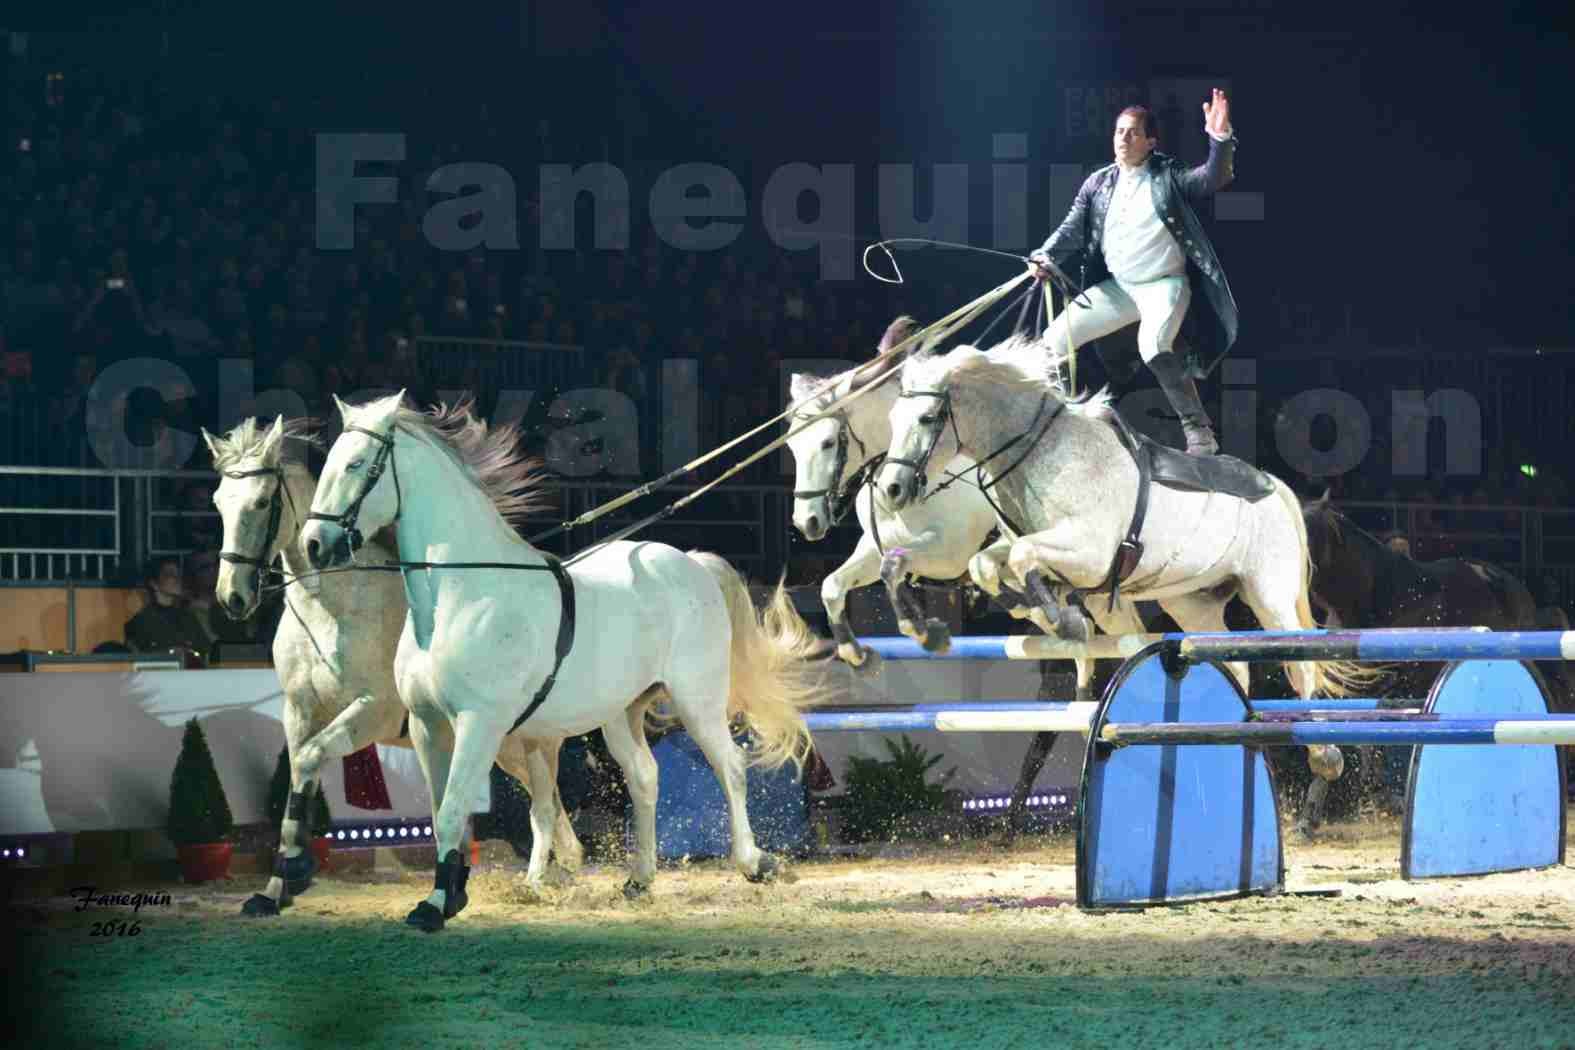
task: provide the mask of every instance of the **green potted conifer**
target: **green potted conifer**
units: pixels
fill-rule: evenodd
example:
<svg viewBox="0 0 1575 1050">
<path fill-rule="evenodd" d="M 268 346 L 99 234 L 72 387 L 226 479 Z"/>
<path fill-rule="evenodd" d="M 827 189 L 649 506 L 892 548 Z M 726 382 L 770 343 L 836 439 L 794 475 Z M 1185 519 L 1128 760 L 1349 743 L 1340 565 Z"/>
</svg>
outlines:
<svg viewBox="0 0 1575 1050">
<path fill-rule="evenodd" d="M 166 833 L 176 847 L 184 879 L 189 883 L 199 883 L 227 877 L 234 846 L 231 838 L 234 828 L 233 817 L 202 728 L 195 717 L 186 723 L 180 752 L 172 775 Z"/>
</svg>

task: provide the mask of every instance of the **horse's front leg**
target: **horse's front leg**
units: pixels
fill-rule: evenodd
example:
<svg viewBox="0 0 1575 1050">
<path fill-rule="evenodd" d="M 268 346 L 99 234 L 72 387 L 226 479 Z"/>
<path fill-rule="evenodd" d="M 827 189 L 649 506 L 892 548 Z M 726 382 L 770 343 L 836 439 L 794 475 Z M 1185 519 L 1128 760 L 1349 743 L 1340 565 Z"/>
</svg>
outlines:
<svg viewBox="0 0 1575 1050">
<path fill-rule="evenodd" d="M 907 582 L 910 560 L 907 548 L 891 548 L 881 560 L 880 575 L 887 588 L 894 609 L 898 617 L 898 627 L 902 634 L 919 642 L 927 652 L 945 653 L 950 647 L 950 630 L 944 622 L 927 616 L 927 611 L 917 593 Z"/>
<path fill-rule="evenodd" d="M 1034 622 L 1050 635 L 1067 641 L 1086 642 L 1092 634 L 1092 625 L 1088 614 L 1077 601 L 1063 601 L 1060 594 L 1061 586 L 1051 581 L 1051 569 L 1059 580 L 1069 574 L 1086 578 L 1100 576 L 1100 570 L 1090 565 L 1084 553 L 1067 542 L 1057 542 L 1056 528 L 1024 537 L 1013 544 L 1007 559 L 1007 576 L 1020 582 L 1027 594 L 1043 612 L 1043 619 L 1034 616 Z"/>
<path fill-rule="evenodd" d="M 433 933 L 461 911 L 468 901 L 466 887 L 469 871 L 467 851 L 469 832 L 469 810 L 496 759 L 507 728 L 507 715 L 483 714 L 473 710 L 461 712 L 454 721 L 454 743 L 441 802 L 434 806 L 433 834 L 437 858 L 433 891 L 406 917 L 406 924 Z M 417 719 L 412 718 L 412 734 L 415 741 Z"/>
<path fill-rule="evenodd" d="M 860 539 L 853 553 L 846 561 L 823 580 L 821 591 L 822 598 L 839 657 L 851 666 L 863 668 L 873 652 L 860 644 L 845 620 L 846 597 L 849 592 L 880 580 L 881 560 L 880 552 L 872 537 L 865 533 Z"/>
<path fill-rule="evenodd" d="M 992 598 L 998 598 L 1002 595 L 1003 585 L 1002 576 L 1011 547 L 1011 540 L 1003 535 L 971 557 L 968 564 L 968 572 L 970 577 L 977 586 Z"/>
<path fill-rule="evenodd" d="M 322 765 L 333 758 L 347 756 L 377 741 L 396 737 L 403 710 L 396 700 L 379 701 L 363 693 L 326 726 L 314 734 L 296 704 L 287 704 L 285 714 L 287 745 L 290 757 L 291 787 L 280 832 L 280 843 L 272 877 L 262 893 L 253 895 L 242 906 L 242 914 L 255 917 L 277 916 L 293 897 L 308 890 L 317 867 L 314 855 L 303 846 L 308 826 L 308 802 L 314 789 L 319 791 Z"/>
</svg>

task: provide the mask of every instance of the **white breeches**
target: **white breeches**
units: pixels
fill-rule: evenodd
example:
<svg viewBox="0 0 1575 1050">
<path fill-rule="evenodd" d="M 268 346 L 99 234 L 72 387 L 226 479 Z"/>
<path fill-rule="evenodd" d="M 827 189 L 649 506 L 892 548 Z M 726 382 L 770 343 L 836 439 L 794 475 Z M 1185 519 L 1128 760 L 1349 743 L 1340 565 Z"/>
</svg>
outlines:
<svg viewBox="0 0 1575 1050">
<path fill-rule="evenodd" d="M 1141 358 L 1147 363 L 1159 354 L 1170 351 L 1190 304 L 1191 290 L 1185 275 L 1176 275 L 1138 284 L 1121 282 L 1110 277 L 1088 289 L 1086 295 L 1075 300 L 1054 319 L 1043 338 L 1053 359 L 1064 359 L 1068 352 L 1068 324 L 1071 330 L 1071 348 L 1113 333 L 1135 322 L 1139 324 L 1138 345 Z M 1079 305 L 1086 299 L 1088 306 Z"/>
</svg>

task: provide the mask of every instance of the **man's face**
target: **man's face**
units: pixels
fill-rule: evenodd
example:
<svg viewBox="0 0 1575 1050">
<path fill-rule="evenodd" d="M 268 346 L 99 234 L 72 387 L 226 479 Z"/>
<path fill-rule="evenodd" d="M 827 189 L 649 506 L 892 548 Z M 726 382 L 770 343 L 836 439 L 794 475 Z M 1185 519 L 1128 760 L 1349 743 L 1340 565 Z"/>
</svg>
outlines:
<svg viewBox="0 0 1575 1050">
<path fill-rule="evenodd" d="M 178 566 L 172 563 L 165 563 L 161 568 L 158 576 L 154 582 L 155 589 L 168 598 L 177 599 L 182 598 L 184 590 L 182 574 Z"/>
<path fill-rule="evenodd" d="M 1141 117 L 1125 113 L 1117 121 L 1113 137 L 1114 151 L 1117 161 L 1128 166 L 1136 166 L 1145 161 L 1156 145 L 1157 140 L 1146 135 Z"/>
</svg>

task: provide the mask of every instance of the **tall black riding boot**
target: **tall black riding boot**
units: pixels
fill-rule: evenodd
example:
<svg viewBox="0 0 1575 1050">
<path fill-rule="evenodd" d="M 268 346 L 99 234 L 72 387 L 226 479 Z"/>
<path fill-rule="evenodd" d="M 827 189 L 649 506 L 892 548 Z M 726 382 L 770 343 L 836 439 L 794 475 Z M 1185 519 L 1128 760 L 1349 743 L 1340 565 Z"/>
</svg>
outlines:
<svg viewBox="0 0 1575 1050">
<path fill-rule="evenodd" d="M 1214 455 L 1219 449 L 1211 422 L 1204 409 L 1194 381 L 1186 375 L 1181 359 L 1171 351 L 1157 355 L 1147 363 L 1178 416 L 1187 442 L 1186 453 L 1197 455 Z"/>
</svg>

